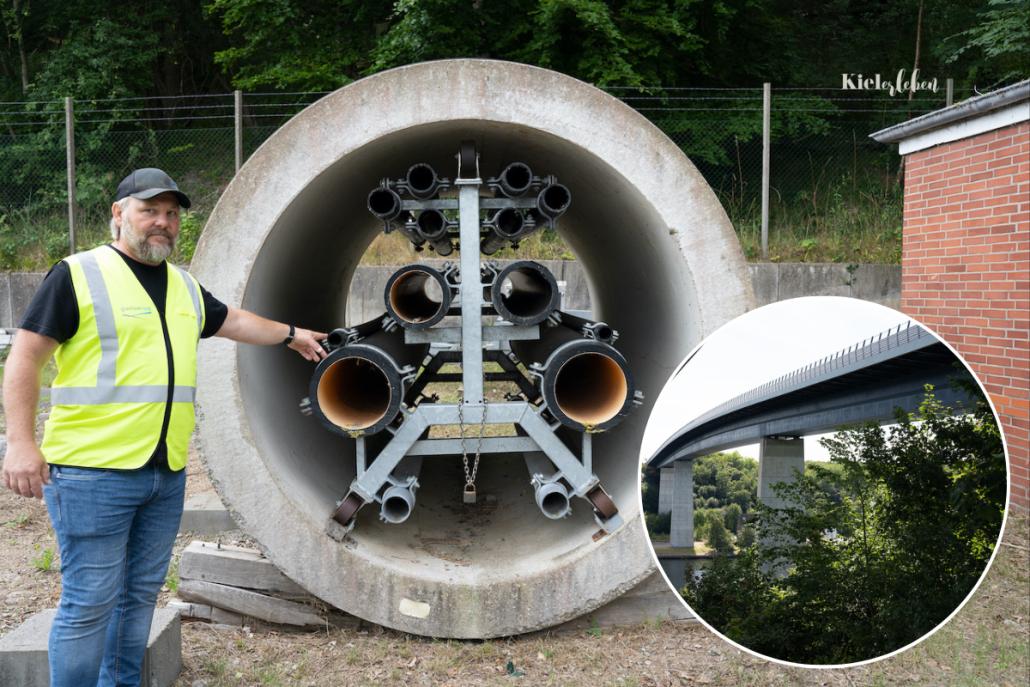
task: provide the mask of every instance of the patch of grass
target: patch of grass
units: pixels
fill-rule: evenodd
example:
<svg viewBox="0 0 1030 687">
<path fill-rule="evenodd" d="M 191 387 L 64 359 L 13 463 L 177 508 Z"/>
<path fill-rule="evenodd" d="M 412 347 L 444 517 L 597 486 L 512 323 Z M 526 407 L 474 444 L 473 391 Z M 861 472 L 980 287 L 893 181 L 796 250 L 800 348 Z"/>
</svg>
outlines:
<svg viewBox="0 0 1030 687">
<path fill-rule="evenodd" d="M 166 574 L 164 586 L 173 594 L 177 593 L 180 581 L 179 576 L 179 555 L 174 555 L 171 560 Z"/>
<path fill-rule="evenodd" d="M 879 179 L 870 178 L 857 185 L 852 175 L 842 175 L 835 180 L 813 179 L 807 188 L 796 191 L 790 199 L 781 198 L 774 188 L 769 211 L 768 260 L 772 262 L 811 262 L 900 264 L 902 231 L 902 189 L 893 182 L 885 184 Z M 722 199 L 738 235 L 747 261 L 761 261 L 761 201 L 753 198 L 745 201 L 731 196 Z"/>
<path fill-rule="evenodd" d="M 208 676 L 218 679 L 226 676 L 229 668 L 228 660 L 220 657 L 209 656 L 204 659 L 200 669 Z"/>
<path fill-rule="evenodd" d="M 5 527 L 12 528 L 23 528 L 31 522 L 31 515 L 27 513 L 22 513 L 14 518 L 3 523 Z"/>
<path fill-rule="evenodd" d="M 55 558 L 55 552 L 52 548 L 46 547 L 41 549 L 40 545 L 36 544 L 35 549 L 41 553 L 32 559 L 32 564 L 35 569 L 42 572 L 48 572 L 52 571 Z"/>
</svg>

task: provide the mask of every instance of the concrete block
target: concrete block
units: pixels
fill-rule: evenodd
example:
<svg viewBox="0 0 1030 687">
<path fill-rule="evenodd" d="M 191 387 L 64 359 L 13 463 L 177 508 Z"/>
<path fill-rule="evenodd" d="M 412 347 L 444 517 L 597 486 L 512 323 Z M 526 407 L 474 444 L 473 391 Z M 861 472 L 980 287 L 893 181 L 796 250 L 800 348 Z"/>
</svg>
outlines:
<svg viewBox="0 0 1030 687">
<path fill-rule="evenodd" d="M 37 613 L 0 639 L 0 685 L 24 687 L 47 687 L 49 683 L 49 672 L 47 648 L 50 628 L 57 609 L 49 609 Z M 143 665 L 141 687 L 171 687 L 182 670 L 181 647 L 181 624 L 179 615 L 175 610 L 164 608 L 155 611 Z"/>
<path fill-rule="evenodd" d="M 310 594 L 287 577 L 257 550 L 197 541 L 192 541 L 182 553 L 179 563 L 180 580 L 197 580 L 256 590 L 266 591 L 288 596 L 307 598 Z"/>
<path fill-rule="evenodd" d="M 853 297 L 878 303 L 896 309 L 900 308 L 901 278 L 901 265 L 875 264 L 861 264 L 852 274 L 851 294 Z"/>
<path fill-rule="evenodd" d="M 0 329 L 9 328 L 14 328 L 12 313 L 10 289 L 10 279 L 8 273 L 0 273 Z"/>
<path fill-rule="evenodd" d="M 654 621 L 697 621 L 657 571 L 621 596 L 594 611 L 562 624 L 551 630 L 556 632 L 579 631 L 593 627 L 626 627 Z"/>
<path fill-rule="evenodd" d="M 757 306 L 763 306 L 778 300 L 779 265 L 775 263 L 750 263 L 748 267 L 751 278 Z"/>
<path fill-rule="evenodd" d="M 226 531 L 238 529 L 237 525 L 233 520 L 215 492 L 209 491 L 190 496 L 186 501 L 179 529 L 180 532 L 190 532 L 204 536 L 216 535 Z"/>
<path fill-rule="evenodd" d="M 17 327 L 20 323 L 22 317 L 37 289 L 45 276 L 45 273 L 29 273 L 15 272 L 9 274 L 10 286 L 10 303 L 12 326 Z"/>
<path fill-rule="evenodd" d="M 836 264 L 781 263 L 779 269 L 777 301 L 806 296 L 851 296 L 850 284 L 851 278 L 846 269 L 846 265 Z"/>
</svg>

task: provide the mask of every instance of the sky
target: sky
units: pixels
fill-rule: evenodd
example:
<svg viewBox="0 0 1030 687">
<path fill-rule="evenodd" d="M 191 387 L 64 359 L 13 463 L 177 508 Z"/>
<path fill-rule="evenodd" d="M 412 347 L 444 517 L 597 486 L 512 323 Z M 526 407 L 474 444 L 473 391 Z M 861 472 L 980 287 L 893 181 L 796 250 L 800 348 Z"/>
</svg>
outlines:
<svg viewBox="0 0 1030 687">
<path fill-rule="evenodd" d="M 646 460 L 676 431 L 706 411 L 750 389 L 895 326 L 913 321 L 906 315 L 881 305 L 857 299 L 840 297 L 808 297 L 777 302 L 749 312 L 729 322 L 704 340 L 688 365 L 670 379 L 659 395 L 645 430 L 641 450 L 641 460 Z M 815 436 L 805 438 L 806 460 L 827 460 L 827 455 Z M 733 449 L 744 455 L 758 458 L 758 444 Z"/>
</svg>

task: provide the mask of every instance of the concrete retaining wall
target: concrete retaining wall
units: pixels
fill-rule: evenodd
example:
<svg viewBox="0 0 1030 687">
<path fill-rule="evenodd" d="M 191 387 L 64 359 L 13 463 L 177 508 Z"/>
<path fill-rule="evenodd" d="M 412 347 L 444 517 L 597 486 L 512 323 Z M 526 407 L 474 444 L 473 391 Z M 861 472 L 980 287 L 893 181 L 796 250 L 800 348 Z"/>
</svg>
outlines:
<svg viewBox="0 0 1030 687">
<path fill-rule="evenodd" d="M 848 296 L 876 302 L 897 309 L 900 303 L 901 269 L 899 265 L 865 264 L 850 268 L 846 265 L 833 263 L 752 263 L 748 265 L 757 302 L 761 305 L 802 296 Z M 353 281 L 347 315 L 348 325 L 363 322 L 383 312 L 382 294 L 386 282 L 396 267 L 358 267 Z M 0 273 L 0 329 L 16 327 L 44 273 Z M 563 308 L 573 310 L 587 310 L 590 306 L 588 287 L 579 263 L 570 261 L 542 261 L 560 282 L 564 282 Z M 426 261 L 432 265 L 443 261 Z"/>
</svg>

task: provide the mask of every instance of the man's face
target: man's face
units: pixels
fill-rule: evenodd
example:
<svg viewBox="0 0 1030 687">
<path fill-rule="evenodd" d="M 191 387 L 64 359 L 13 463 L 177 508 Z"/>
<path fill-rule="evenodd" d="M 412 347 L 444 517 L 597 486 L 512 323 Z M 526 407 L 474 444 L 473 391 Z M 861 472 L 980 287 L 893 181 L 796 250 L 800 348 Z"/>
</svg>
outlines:
<svg viewBox="0 0 1030 687">
<path fill-rule="evenodd" d="M 142 200 L 131 198 L 127 208 L 121 212 L 121 237 L 119 241 L 133 257 L 144 263 L 155 265 L 159 264 L 173 252 L 180 228 L 180 207 L 176 196 L 171 193 L 165 193 L 150 199 Z"/>
</svg>

